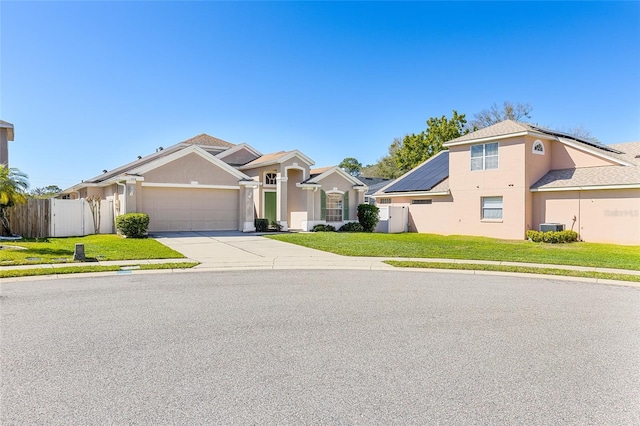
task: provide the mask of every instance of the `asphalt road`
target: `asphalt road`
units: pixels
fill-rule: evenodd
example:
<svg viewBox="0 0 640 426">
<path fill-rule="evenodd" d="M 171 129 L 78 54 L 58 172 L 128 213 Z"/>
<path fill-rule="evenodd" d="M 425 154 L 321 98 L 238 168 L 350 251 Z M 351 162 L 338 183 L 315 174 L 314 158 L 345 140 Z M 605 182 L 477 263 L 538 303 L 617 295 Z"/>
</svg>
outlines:
<svg viewBox="0 0 640 426">
<path fill-rule="evenodd" d="M 640 425 L 640 289 L 539 279 L 418 272 L 310 271 L 257 271 L 138 275 L 7 283 L 1 285 L 2 425 L 21 424 L 331 424 L 549 424 Z"/>
</svg>

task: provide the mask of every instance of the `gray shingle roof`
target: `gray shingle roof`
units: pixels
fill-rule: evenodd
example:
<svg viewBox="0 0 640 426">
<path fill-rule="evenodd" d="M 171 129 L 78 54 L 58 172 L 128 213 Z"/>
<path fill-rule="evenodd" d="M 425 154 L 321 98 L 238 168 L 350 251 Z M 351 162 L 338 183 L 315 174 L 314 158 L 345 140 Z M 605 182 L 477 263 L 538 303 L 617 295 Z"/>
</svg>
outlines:
<svg viewBox="0 0 640 426">
<path fill-rule="evenodd" d="M 545 175 L 530 188 L 534 189 L 543 189 L 575 187 L 603 186 L 636 184 L 640 185 L 640 168 L 633 166 L 615 166 L 605 166 L 569 169 L 554 170 L 550 171 Z"/>
<path fill-rule="evenodd" d="M 115 176 L 126 173 L 130 171 L 157 159 L 164 157 L 181 149 L 185 148 L 185 145 L 197 145 L 205 147 L 214 147 L 229 148 L 236 145 L 203 133 L 179 143 L 158 151 L 142 158 L 118 167 L 107 172 L 84 181 L 87 183 L 98 183 L 103 182 Z"/>
<path fill-rule="evenodd" d="M 625 160 L 632 165 L 628 166 L 617 165 L 556 170 L 551 170 L 533 185 L 532 189 L 557 189 L 571 187 L 607 186 L 624 185 L 640 185 L 640 141 L 620 144 L 610 145 L 610 147 L 622 152 L 615 157 Z"/>
<path fill-rule="evenodd" d="M 181 142 L 181 144 L 190 144 L 195 145 L 206 146 L 225 147 L 230 148 L 235 146 L 235 144 L 231 143 L 204 133 L 198 135 Z"/>
<path fill-rule="evenodd" d="M 621 153 L 611 145 L 604 145 L 590 141 L 568 134 L 558 131 L 542 127 L 537 125 L 510 120 L 506 120 L 487 127 L 467 134 L 447 142 L 443 145 L 447 146 L 460 143 L 469 142 L 480 139 L 488 139 L 525 132 L 537 133 L 551 137 L 562 142 L 569 142 L 590 150 L 594 149 L 603 155 L 619 159 Z"/>
<path fill-rule="evenodd" d="M 511 120 L 506 120 L 490 126 L 480 129 L 446 142 L 445 145 L 453 143 L 457 143 L 461 142 L 507 135 L 515 133 L 520 133 L 526 131 L 535 131 L 528 124 Z"/>
</svg>

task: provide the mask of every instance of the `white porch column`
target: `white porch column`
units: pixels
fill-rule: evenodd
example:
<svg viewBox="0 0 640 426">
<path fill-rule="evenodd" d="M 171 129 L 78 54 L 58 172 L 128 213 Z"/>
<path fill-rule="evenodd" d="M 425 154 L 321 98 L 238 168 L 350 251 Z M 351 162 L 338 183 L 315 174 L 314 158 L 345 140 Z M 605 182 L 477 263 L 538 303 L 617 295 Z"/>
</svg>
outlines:
<svg viewBox="0 0 640 426">
<path fill-rule="evenodd" d="M 280 175 L 282 174 L 278 172 L 276 180 L 276 193 L 277 203 L 276 220 L 281 227 L 284 232 L 288 230 L 287 216 L 288 218 L 287 201 L 287 184 L 288 178 Z"/>
<path fill-rule="evenodd" d="M 255 209 L 254 196 L 254 190 L 259 187 L 259 183 L 254 181 L 241 181 L 240 184 L 241 189 L 240 194 L 240 207 L 242 226 L 242 232 L 256 232 L 255 223 L 255 217 L 254 213 Z"/>
<path fill-rule="evenodd" d="M 364 186 L 366 187 L 361 186 L 357 185 L 359 186 L 354 186 L 354 188 L 357 192 L 356 209 L 359 204 L 364 204 L 365 194 L 368 189 L 368 187 Z"/>
<path fill-rule="evenodd" d="M 315 200 L 315 195 L 318 188 L 316 187 L 306 186 L 308 187 L 303 187 L 304 193 L 306 197 L 307 219 L 306 221 L 303 221 L 302 226 L 303 230 L 310 231 L 316 223 L 316 214 L 315 209 L 316 205 Z"/>
</svg>

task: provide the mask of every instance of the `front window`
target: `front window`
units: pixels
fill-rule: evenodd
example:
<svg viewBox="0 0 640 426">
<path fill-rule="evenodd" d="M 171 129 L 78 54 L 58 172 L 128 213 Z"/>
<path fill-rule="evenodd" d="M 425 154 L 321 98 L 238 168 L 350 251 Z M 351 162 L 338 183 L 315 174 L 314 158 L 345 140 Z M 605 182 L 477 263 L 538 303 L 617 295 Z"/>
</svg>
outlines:
<svg viewBox="0 0 640 426">
<path fill-rule="evenodd" d="M 343 199 L 341 194 L 327 194 L 326 203 L 326 222 L 341 222 L 343 219 Z"/>
<path fill-rule="evenodd" d="M 502 219 L 503 215 L 503 197 L 482 197 L 482 220 L 498 220 Z"/>
<path fill-rule="evenodd" d="M 476 145 L 471 145 L 471 170 L 474 171 L 479 170 L 498 169 L 498 142 L 492 143 Z"/>
<path fill-rule="evenodd" d="M 265 176 L 265 185 L 276 185 L 277 179 L 277 173 L 266 173 Z"/>
</svg>

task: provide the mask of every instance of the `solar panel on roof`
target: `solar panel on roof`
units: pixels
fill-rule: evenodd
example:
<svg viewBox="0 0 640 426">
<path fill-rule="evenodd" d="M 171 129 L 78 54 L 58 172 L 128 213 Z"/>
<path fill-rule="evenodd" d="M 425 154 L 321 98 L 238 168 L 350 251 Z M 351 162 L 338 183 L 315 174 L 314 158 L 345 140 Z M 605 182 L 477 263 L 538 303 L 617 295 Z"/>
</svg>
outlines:
<svg viewBox="0 0 640 426">
<path fill-rule="evenodd" d="M 384 191 L 386 193 L 397 192 L 428 191 L 448 177 L 449 173 L 449 151 L 443 151 L 405 177 L 399 180 Z"/>
<path fill-rule="evenodd" d="M 530 125 L 528 125 L 534 129 L 550 135 L 569 138 L 600 149 L 617 154 L 621 154 L 622 152 L 614 149 L 605 145 L 595 142 L 590 141 L 570 134 L 553 130 L 538 126 Z"/>
</svg>

